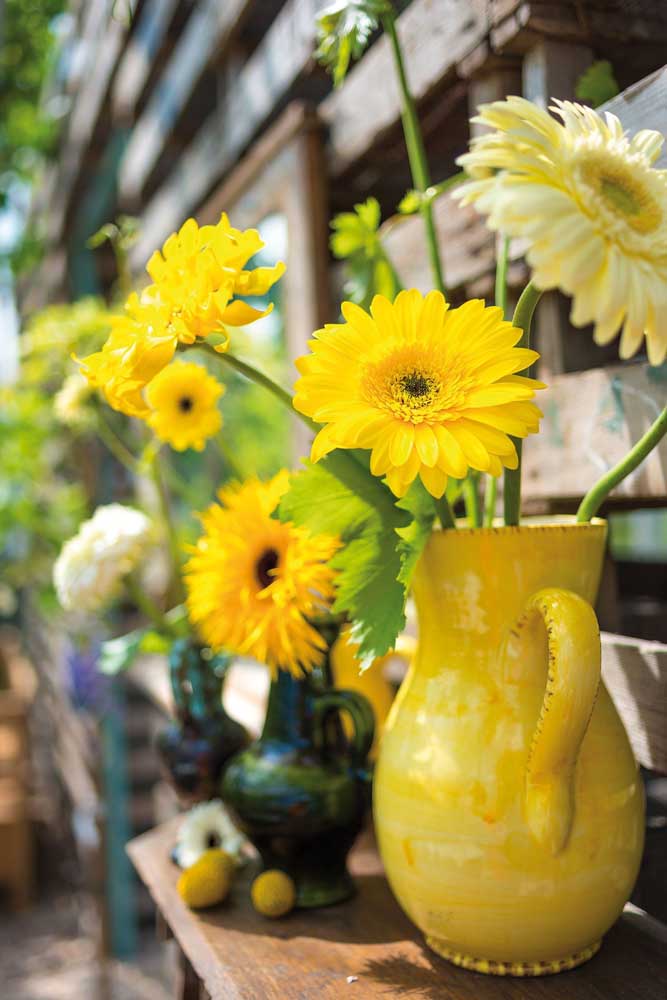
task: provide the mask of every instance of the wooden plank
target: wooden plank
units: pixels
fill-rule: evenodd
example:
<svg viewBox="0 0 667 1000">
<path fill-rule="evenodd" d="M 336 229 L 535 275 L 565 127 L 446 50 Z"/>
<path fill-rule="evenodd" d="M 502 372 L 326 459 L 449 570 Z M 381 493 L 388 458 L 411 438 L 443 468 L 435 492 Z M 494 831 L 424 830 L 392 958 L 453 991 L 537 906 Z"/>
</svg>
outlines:
<svg viewBox="0 0 667 1000">
<path fill-rule="evenodd" d="M 175 230 L 209 193 L 214 185 L 231 167 L 310 60 L 314 46 L 316 15 L 328 0 L 288 0 L 266 34 L 263 41 L 239 74 L 222 107 L 209 118 L 176 168 L 150 202 L 142 217 L 141 236 L 131 254 L 132 265 L 138 270 L 171 231 Z"/>
<path fill-rule="evenodd" d="M 128 844 L 129 855 L 183 952 L 213 1000 L 339 1000 L 345 996 L 367 999 L 414 996 L 442 1000 L 552 1000 L 662 1000 L 667 946 L 644 931 L 634 910 L 632 923 L 623 916 L 609 933 L 599 954 L 586 965 L 566 974 L 529 980 L 483 976 L 454 967 L 425 948 L 420 933 L 401 911 L 391 893 L 371 837 L 362 837 L 350 859 L 359 892 L 354 900 L 318 911 L 296 911 L 280 921 L 270 922 L 255 914 L 249 901 L 249 884 L 256 870 L 251 865 L 239 874 L 228 902 L 199 915 L 187 909 L 176 892 L 177 869 L 169 859 L 179 820 L 174 820 Z"/>
<path fill-rule="evenodd" d="M 667 135 L 667 65 L 635 84 L 604 105 L 601 111 L 609 111 L 617 115 L 624 127 L 633 133 L 644 128 L 654 129 Z M 663 151 L 655 164 L 656 168 L 667 169 L 667 149 L 663 146 Z"/>
<path fill-rule="evenodd" d="M 622 458 L 648 428 L 664 406 L 666 375 L 663 369 L 639 363 L 620 365 L 555 376 L 546 390 L 539 393 L 537 401 L 544 413 L 540 433 L 525 440 L 523 455 L 523 499 L 549 499 L 553 501 L 579 498 L 611 467 Z M 667 495 L 667 440 L 663 440 L 644 462 L 613 492 L 612 498 L 665 499 Z M 570 330 L 571 337 L 589 337 L 588 331 Z"/>
<path fill-rule="evenodd" d="M 84 154 L 92 138 L 112 74 L 127 33 L 127 19 L 113 17 L 114 0 L 99 0 L 91 6 L 84 38 L 87 44 L 88 56 L 81 86 L 75 99 L 63 145 L 63 154 L 59 164 L 57 183 L 58 196 L 51 207 L 48 229 L 48 241 L 52 246 L 60 240 L 68 210 L 70 197 L 81 168 Z M 129 17 L 135 8 L 137 0 L 128 0 Z M 94 28 L 89 25 L 95 14 Z"/>
<path fill-rule="evenodd" d="M 602 632 L 602 652 L 603 678 L 625 725 L 638 762 L 646 768 L 667 774 L 667 645 Z"/>
<path fill-rule="evenodd" d="M 167 33 L 170 21 L 179 4 L 179 0 L 147 0 L 140 12 L 138 23 L 118 67 L 111 95 L 112 114 L 117 117 L 130 117 L 144 89 L 156 56 Z"/>
<path fill-rule="evenodd" d="M 351 71 L 343 85 L 322 102 L 320 112 L 330 129 L 329 163 L 333 176 L 341 173 L 362 155 L 381 133 L 396 123 L 400 117 L 401 99 L 394 68 L 390 40 L 384 35 Z M 457 0 L 415 0 L 398 19 L 397 28 L 401 40 L 407 73 L 414 96 L 418 101 L 453 71 L 457 63 L 481 42 L 488 30 L 488 3 L 484 0 L 471 0 L 465 4 Z"/>
<path fill-rule="evenodd" d="M 220 57 L 239 22 L 254 0 L 228 0 L 222 6 L 218 0 L 205 0 L 195 8 L 145 109 L 135 126 L 119 175 L 119 197 L 132 200 L 139 195 L 156 163 L 167 139 L 212 56 Z"/>
</svg>

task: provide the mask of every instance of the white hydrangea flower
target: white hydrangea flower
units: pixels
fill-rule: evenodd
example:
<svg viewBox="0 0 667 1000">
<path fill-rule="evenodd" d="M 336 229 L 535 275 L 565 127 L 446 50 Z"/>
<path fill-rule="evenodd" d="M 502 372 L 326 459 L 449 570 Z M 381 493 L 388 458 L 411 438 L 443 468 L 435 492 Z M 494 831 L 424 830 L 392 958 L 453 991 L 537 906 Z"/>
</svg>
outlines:
<svg viewBox="0 0 667 1000">
<path fill-rule="evenodd" d="M 98 611 L 118 593 L 122 579 L 136 568 L 152 540 L 152 525 L 149 519 L 138 510 L 115 503 L 97 508 L 92 518 L 82 523 L 77 534 L 65 543 L 54 566 L 53 578 L 60 603 L 65 610 Z"/>
<path fill-rule="evenodd" d="M 233 857 L 239 866 L 242 862 L 242 849 L 245 841 L 243 836 L 234 825 L 222 802 L 216 799 L 195 806 L 186 815 L 181 825 L 174 854 L 177 864 L 182 868 L 187 868 L 196 863 L 207 850 L 214 848 L 220 848 Z"/>
<path fill-rule="evenodd" d="M 93 390 L 86 378 L 79 373 L 75 372 L 66 377 L 61 388 L 54 398 L 54 412 L 59 421 L 66 426 L 75 427 L 82 427 L 90 422 L 90 414 L 86 409 L 84 405 L 91 395 Z"/>
</svg>

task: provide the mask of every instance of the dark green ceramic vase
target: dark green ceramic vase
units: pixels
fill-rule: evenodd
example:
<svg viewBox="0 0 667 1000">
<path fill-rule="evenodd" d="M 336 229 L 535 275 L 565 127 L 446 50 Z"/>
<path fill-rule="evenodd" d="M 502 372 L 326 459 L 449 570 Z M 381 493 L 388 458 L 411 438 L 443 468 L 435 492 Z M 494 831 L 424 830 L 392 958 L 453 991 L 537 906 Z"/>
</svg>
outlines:
<svg viewBox="0 0 667 1000">
<path fill-rule="evenodd" d="M 231 757 L 251 742 L 246 730 L 226 713 L 222 704 L 222 692 L 226 673 L 232 658 L 222 654 L 206 659 L 200 644 L 190 638 L 174 641 L 169 656 L 170 677 L 177 719 L 157 737 L 157 748 L 167 775 L 183 804 L 189 806 L 200 801 L 206 801 L 218 795 L 219 784 L 224 766 Z"/>
<path fill-rule="evenodd" d="M 325 688 L 325 677 L 314 675 L 298 679 L 281 670 L 270 688 L 266 719 L 261 737 L 228 764 L 222 782 L 222 798 L 234 814 L 240 828 L 259 851 L 264 867 L 283 869 L 295 880 L 298 907 L 321 907 L 348 898 L 355 890 L 345 862 L 371 802 L 371 773 L 368 757 L 374 734 L 374 714 L 368 701 L 359 693 Z M 339 712 L 349 712 L 355 731 L 351 741 L 345 739 Z"/>
</svg>

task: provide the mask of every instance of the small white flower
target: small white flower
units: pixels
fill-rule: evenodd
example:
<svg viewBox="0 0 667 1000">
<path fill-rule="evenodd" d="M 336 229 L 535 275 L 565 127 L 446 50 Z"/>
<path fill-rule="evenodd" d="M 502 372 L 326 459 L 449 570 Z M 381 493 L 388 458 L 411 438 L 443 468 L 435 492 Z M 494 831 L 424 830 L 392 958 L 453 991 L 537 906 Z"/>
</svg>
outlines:
<svg viewBox="0 0 667 1000">
<path fill-rule="evenodd" d="M 180 867 L 187 868 L 196 863 L 206 850 L 220 848 L 235 858 L 237 864 L 241 864 L 241 855 L 244 839 L 234 825 L 221 801 L 216 799 L 196 806 L 187 813 L 179 830 L 175 853 L 176 861 Z"/>
<path fill-rule="evenodd" d="M 54 412 L 59 421 L 66 426 L 75 427 L 83 427 L 91 422 L 91 416 L 84 405 L 91 395 L 93 391 L 86 378 L 77 372 L 69 375 L 65 380 L 61 388 L 54 398 Z"/>
<path fill-rule="evenodd" d="M 150 521 L 141 511 L 118 504 L 111 504 L 98 508 L 91 519 L 81 524 L 78 534 L 65 543 L 54 566 L 53 578 L 60 603 L 65 610 L 97 611 L 117 595 L 123 578 L 135 569 L 145 553 L 152 539 L 152 526 Z"/>
</svg>

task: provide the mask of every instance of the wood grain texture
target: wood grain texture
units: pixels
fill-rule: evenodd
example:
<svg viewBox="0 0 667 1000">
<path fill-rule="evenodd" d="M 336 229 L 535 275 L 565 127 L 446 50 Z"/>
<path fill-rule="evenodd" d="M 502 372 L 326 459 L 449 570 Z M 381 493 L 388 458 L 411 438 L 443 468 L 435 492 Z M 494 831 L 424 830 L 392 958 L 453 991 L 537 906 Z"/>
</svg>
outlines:
<svg viewBox="0 0 667 1000">
<path fill-rule="evenodd" d="M 124 117 L 131 115 L 143 91 L 159 49 L 168 30 L 170 21 L 178 6 L 179 0 L 146 0 L 139 14 L 139 20 L 136 28 L 119 63 L 112 88 L 111 99 L 112 113 L 117 116 Z"/>
<path fill-rule="evenodd" d="M 600 110 L 611 112 L 618 116 L 624 126 L 633 133 L 646 127 L 667 134 L 667 65 L 648 77 L 638 82 L 604 105 Z M 661 155 L 654 165 L 664 170 L 667 166 L 667 151 L 664 147 Z M 667 13 L 667 4 L 664 9 Z"/>
<path fill-rule="evenodd" d="M 584 967 L 558 976 L 527 981 L 486 977 L 455 968 L 426 949 L 416 928 L 408 921 L 393 898 L 371 839 L 366 836 L 353 852 L 351 863 L 359 891 L 354 900 L 320 911 L 298 911 L 274 923 L 255 914 L 248 899 L 252 869 L 241 873 L 227 903 L 197 914 L 187 909 L 175 890 L 178 871 L 168 859 L 177 828 L 177 819 L 133 841 L 127 846 L 130 857 L 187 958 L 213 1000 L 339 1000 L 343 997 L 362 998 L 414 997 L 423 1000 L 555 1000 L 664 1000 L 664 978 L 667 967 L 667 946 L 623 917 L 610 932 L 599 954 Z"/>
<path fill-rule="evenodd" d="M 645 768 L 667 774 L 667 645 L 604 633 L 602 637 L 602 650 L 603 678 L 626 728 L 637 759 Z"/>
<path fill-rule="evenodd" d="M 542 498 L 554 501 L 579 498 L 610 468 L 625 455 L 655 419 L 663 407 L 667 383 L 661 368 L 652 368 L 645 364 L 618 365 L 554 376 L 547 389 L 539 393 L 537 401 L 544 414 L 540 434 L 529 437 L 524 444 L 523 475 L 523 496 L 525 500 Z M 654 499 L 667 497 L 667 441 L 663 441 L 651 454 L 612 494 L 612 498 Z M 585 332 L 571 331 L 571 336 L 588 336 Z"/>
</svg>

